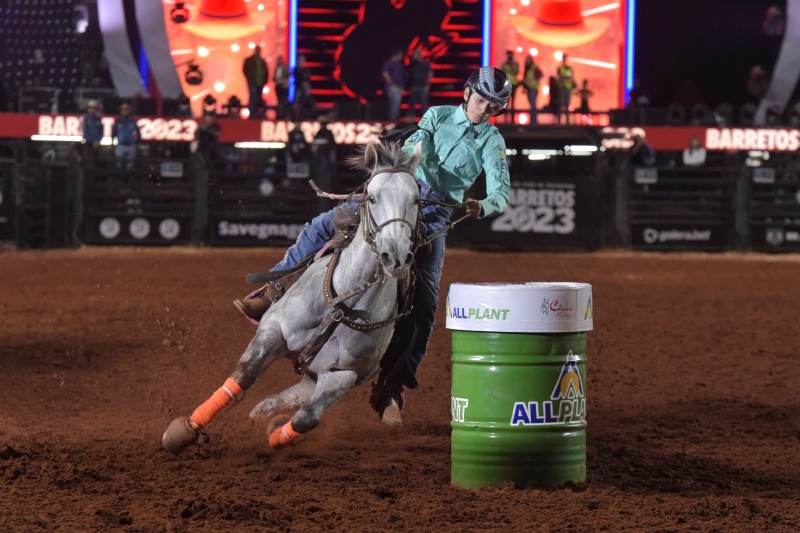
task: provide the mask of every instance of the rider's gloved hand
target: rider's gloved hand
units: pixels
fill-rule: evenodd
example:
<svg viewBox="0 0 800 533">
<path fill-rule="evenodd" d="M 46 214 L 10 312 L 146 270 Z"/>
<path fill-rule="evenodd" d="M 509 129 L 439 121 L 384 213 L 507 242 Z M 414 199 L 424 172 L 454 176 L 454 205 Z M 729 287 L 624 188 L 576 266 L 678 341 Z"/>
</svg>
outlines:
<svg viewBox="0 0 800 533">
<path fill-rule="evenodd" d="M 481 213 L 482 207 L 478 200 L 472 199 L 471 198 L 466 200 L 466 211 L 469 216 L 473 218 L 478 217 Z"/>
</svg>

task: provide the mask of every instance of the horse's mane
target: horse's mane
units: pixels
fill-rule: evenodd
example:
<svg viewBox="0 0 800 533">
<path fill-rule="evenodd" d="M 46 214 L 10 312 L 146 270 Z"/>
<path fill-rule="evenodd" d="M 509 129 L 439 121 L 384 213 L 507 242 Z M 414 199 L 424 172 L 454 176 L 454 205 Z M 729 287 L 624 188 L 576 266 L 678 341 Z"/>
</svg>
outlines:
<svg viewBox="0 0 800 533">
<path fill-rule="evenodd" d="M 374 168 L 367 165 L 364 154 L 367 146 L 358 149 L 357 155 L 349 156 L 346 160 L 347 165 L 351 168 L 372 173 L 375 169 L 404 167 L 408 167 L 411 160 L 411 155 L 402 150 L 402 143 L 382 143 L 373 145 L 378 155 L 378 163 Z M 348 206 L 353 198 L 363 195 L 368 181 L 360 186 L 350 193 L 347 200 L 338 206 L 334 213 L 333 224 L 335 230 L 334 247 L 345 247 L 352 240 L 348 237 L 359 228 L 360 221 L 360 213 L 358 208 L 353 209 Z"/>
<path fill-rule="evenodd" d="M 407 167 L 411 159 L 411 155 L 404 151 L 402 143 L 383 142 L 379 144 L 373 144 L 378 156 L 378 162 L 374 169 L 367 165 L 364 155 L 367 146 L 359 149 L 357 155 L 349 156 L 346 160 L 347 165 L 351 168 L 358 170 L 363 170 L 371 173 L 377 169 L 386 168 Z"/>
</svg>

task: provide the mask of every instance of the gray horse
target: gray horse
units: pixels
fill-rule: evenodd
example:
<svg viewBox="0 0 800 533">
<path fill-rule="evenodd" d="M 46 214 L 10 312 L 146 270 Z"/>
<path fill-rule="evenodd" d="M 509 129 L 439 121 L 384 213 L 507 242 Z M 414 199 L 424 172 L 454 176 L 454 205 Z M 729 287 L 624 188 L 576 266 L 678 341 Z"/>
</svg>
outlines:
<svg viewBox="0 0 800 533">
<path fill-rule="evenodd" d="M 338 265 L 329 271 L 330 255 L 315 261 L 295 284 L 268 311 L 261 320 L 256 333 L 229 379 L 189 417 L 174 419 L 162 437 L 162 447 L 176 454 L 197 441 L 200 431 L 227 406 L 239 400 L 271 363 L 283 357 L 292 360 L 306 374 L 299 383 L 260 402 L 250 413 L 250 417 L 271 417 L 280 412 L 295 411 L 290 420 L 273 421 L 269 444 L 276 449 L 287 447 L 294 439 L 318 426 L 321 415 L 351 388 L 368 380 L 378 372 L 381 358 L 391 340 L 393 329 L 388 321 L 398 317 L 398 282 L 409 275 L 418 236 L 419 188 L 414 177 L 414 169 L 422 158 L 420 142 L 411 156 L 402 151 L 399 145 L 368 145 L 358 166 L 372 172 L 361 198 L 361 220 L 350 244 L 333 256 L 338 258 Z M 330 302 L 337 294 L 346 298 L 345 316 Z M 346 324 L 333 324 L 326 334 L 320 334 L 321 324 L 332 319 Z M 308 349 L 315 341 L 323 345 Z"/>
</svg>

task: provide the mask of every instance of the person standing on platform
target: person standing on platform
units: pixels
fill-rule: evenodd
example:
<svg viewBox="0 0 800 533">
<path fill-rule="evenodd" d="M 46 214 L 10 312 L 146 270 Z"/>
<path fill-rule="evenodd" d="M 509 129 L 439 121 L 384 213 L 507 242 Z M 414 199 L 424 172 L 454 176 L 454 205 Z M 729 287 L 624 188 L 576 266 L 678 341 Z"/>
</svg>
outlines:
<svg viewBox="0 0 800 533">
<path fill-rule="evenodd" d="M 538 120 L 538 116 L 537 100 L 540 87 L 540 81 L 543 76 L 542 72 L 535 63 L 532 56 L 528 55 L 525 60 L 524 74 L 522 83 L 526 90 L 528 99 L 530 104 L 530 124 L 536 124 Z"/>
<path fill-rule="evenodd" d="M 582 87 L 576 91 L 580 98 L 581 104 L 579 109 L 579 113 L 583 115 L 591 114 L 589 103 L 589 98 L 595 94 L 588 87 L 588 80 L 584 79 L 582 83 Z"/>
<path fill-rule="evenodd" d="M 391 57 L 383 64 L 382 70 L 382 74 L 385 84 L 385 91 L 389 107 L 389 113 L 388 120 L 391 122 L 396 122 L 399 116 L 402 99 L 402 95 L 405 75 L 405 67 L 403 61 L 403 53 L 400 48 L 393 49 Z"/>
<path fill-rule="evenodd" d="M 562 58 L 562 63 L 559 67 L 557 72 L 558 76 L 559 98 L 559 103 L 558 122 L 559 124 L 562 110 L 566 116 L 566 124 L 570 123 L 570 105 L 572 93 L 576 86 L 574 79 L 574 73 L 572 67 L 567 64 L 567 56 L 565 53 Z"/>
<path fill-rule="evenodd" d="M 285 118 L 289 115 L 289 103 L 288 99 L 290 71 L 284 62 L 283 57 L 279 55 L 276 60 L 276 64 L 275 71 L 273 76 L 274 88 L 277 100 L 277 105 L 276 118 L 280 119 Z"/>
<path fill-rule="evenodd" d="M 428 105 L 430 87 L 432 79 L 432 70 L 430 64 L 423 58 L 421 49 L 418 48 L 414 50 L 411 64 L 409 66 L 409 88 L 410 96 L 409 115 L 414 117 L 421 116 L 427 111 Z M 420 108 L 419 116 L 415 111 L 418 104 Z"/>
<path fill-rule="evenodd" d="M 502 66 L 503 71 L 511 82 L 512 90 L 512 95 L 510 103 L 510 107 L 512 118 L 514 122 L 516 106 L 515 102 L 517 91 L 521 85 L 518 78 L 519 70 L 519 64 L 514 60 L 513 51 L 509 50 L 508 49 L 506 62 Z"/>
<path fill-rule="evenodd" d="M 300 120 L 310 118 L 310 114 L 315 110 L 315 103 L 311 93 L 312 89 L 311 84 L 311 71 L 306 65 L 306 55 L 300 55 L 297 59 L 297 64 L 293 72 L 295 83 L 295 97 L 294 101 L 295 113 L 295 118 Z"/>
<path fill-rule="evenodd" d="M 249 96 L 248 107 L 251 119 L 262 115 L 264 105 L 263 96 L 263 88 L 267 84 L 269 77 L 269 71 L 267 66 L 260 54 L 260 47 L 256 45 L 252 55 L 246 58 L 243 65 L 243 72 L 248 84 Z"/>
</svg>

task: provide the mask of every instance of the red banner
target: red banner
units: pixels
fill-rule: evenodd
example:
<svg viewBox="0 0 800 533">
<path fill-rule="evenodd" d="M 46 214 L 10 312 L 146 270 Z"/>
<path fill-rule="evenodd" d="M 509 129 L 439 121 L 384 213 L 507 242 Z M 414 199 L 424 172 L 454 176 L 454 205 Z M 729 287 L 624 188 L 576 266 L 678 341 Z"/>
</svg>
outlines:
<svg viewBox="0 0 800 533">
<path fill-rule="evenodd" d="M 606 149 L 628 149 L 635 135 L 640 135 L 657 151 L 681 151 L 688 147 L 692 138 L 697 136 L 701 145 L 711 151 L 734 151 L 738 150 L 780 152 L 792 152 L 800 149 L 800 129 L 780 128 L 727 128 L 640 126 L 609 126 L 601 129 L 604 136 L 602 143 Z M 80 115 L 41 115 L 3 112 L 0 116 L 0 138 L 31 138 L 35 140 L 70 140 L 79 141 L 82 135 Z M 220 138 L 221 143 L 256 142 L 286 143 L 288 139 L 288 133 L 294 129 L 294 123 L 285 121 L 227 119 L 221 118 L 217 120 L 221 127 Z M 171 141 L 188 142 L 194 140 L 195 132 L 200 123 L 193 118 L 168 118 L 144 117 L 137 120 L 144 141 Z M 327 126 L 333 133 L 337 144 L 361 145 L 376 141 L 387 125 L 380 122 L 333 122 Z M 301 127 L 309 143 L 321 127 L 319 122 L 302 122 Z M 110 137 L 115 118 L 111 116 L 103 116 L 104 137 Z"/>
</svg>

